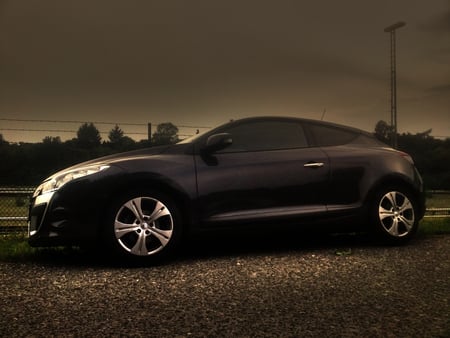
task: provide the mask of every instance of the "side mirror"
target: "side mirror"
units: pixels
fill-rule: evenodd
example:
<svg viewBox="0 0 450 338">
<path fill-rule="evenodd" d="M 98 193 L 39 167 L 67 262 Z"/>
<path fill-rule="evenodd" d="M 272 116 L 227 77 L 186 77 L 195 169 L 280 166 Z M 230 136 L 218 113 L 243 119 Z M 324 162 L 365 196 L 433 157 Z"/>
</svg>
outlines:
<svg viewBox="0 0 450 338">
<path fill-rule="evenodd" d="M 215 134 L 208 137 L 205 147 L 201 150 L 204 152 L 210 153 L 218 151 L 223 149 L 231 145 L 232 143 L 232 138 L 230 134 L 226 133 L 218 133 L 220 134 Z"/>
</svg>

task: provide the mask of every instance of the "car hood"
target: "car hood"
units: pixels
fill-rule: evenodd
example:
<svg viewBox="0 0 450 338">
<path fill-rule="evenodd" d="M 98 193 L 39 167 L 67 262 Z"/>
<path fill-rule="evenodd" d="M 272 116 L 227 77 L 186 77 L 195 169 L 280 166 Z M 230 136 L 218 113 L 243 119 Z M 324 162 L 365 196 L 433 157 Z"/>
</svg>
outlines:
<svg viewBox="0 0 450 338">
<path fill-rule="evenodd" d="M 118 161 L 135 158 L 152 156 L 159 155 L 165 152 L 171 148 L 176 146 L 174 145 L 170 145 L 166 146 L 162 146 L 147 148 L 131 151 L 119 153 L 114 154 L 98 158 L 93 159 L 79 164 L 77 166 L 81 166 L 94 164 L 99 163 L 112 163 Z"/>
<path fill-rule="evenodd" d="M 164 154 L 185 153 L 190 148 L 190 144 L 175 144 L 173 145 L 159 146 L 132 151 L 119 153 L 97 158 L 74 165 L 59 171 L 55 173 L 46 179 L 47 180 L 64 173 L 91 166 L 112 164 L 129 160 L 142 159 L 160 155 Z"/>
</svg>

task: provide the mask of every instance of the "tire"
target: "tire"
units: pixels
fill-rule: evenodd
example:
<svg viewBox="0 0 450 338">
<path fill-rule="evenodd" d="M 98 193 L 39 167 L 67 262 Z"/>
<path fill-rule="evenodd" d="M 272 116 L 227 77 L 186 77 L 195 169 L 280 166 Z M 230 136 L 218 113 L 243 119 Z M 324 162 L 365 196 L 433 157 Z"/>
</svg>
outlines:
<svg viewBox="0 0 450 338">
<path fill-rule="evenodd" d="M 136 191 L 125 194 L 117 199 L 111 206 L 108 212 L 104 229 L 104 239 L 107 245 L 117 257 L 129 260 L 147 262 L 156 262 L 166 258 L 174 252 L 181 238 L 182 230 L 178 208 L 169 198 L 159 192 L 149 191 Z"/>
<path fill-rule="evenodd" d="M 370 221 L 373 230 L 377 236 L 379 238 L 386 243 L 395 245 L 399 244 L 403 244 L 409 241 L 415 234 L 418 228 L 417 205 L 411 193 L 406 189 L 402 187 L 392 187 L 388 188 L 380 189 L 372 201 L 370 207 Z"/>
</svg>

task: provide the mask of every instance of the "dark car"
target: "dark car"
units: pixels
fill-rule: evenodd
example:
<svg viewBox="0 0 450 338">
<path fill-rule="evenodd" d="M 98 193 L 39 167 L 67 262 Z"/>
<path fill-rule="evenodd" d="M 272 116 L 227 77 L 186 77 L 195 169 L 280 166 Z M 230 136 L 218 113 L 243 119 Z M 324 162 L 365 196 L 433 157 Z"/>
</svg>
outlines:
<svg viewBox="0 0 450 338">
<path fill-rule="evenodd" d="M 425 210 L 421 177 L 408 154 L 393 149 L 378 141 L 372 134 L 356 129 L 313 120 L 275 117 L 258 117 L 233 121 L 203 134 L 170 146 L 156 147 L 109 156 L 86 162 L 61 171 L 46 179 L 34 192 L 29 214 L 29 242 L 31 246 L 76 245 L 87 244 L 110 249 L 112 253 L 131 258 L 154 260 L 162 258 L 173 251 L 187 232 L 227 227 L 262 226 L 269 223 L 279 231 L 283 224 L 307 225 L 324 223 L 351 224 L 393 243 L 404 243 L 414 235 Z"/>
</svg>

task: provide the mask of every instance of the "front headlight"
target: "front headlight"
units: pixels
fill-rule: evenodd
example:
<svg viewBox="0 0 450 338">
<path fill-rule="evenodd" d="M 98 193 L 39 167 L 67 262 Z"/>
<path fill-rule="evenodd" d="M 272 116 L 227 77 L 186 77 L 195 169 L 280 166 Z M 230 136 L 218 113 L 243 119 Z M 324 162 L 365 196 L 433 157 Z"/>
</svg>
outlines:
<svg viewBox="0 0 450 338">
<path fill-rule="evenodd" d="M 39 193 L 42 194 L 60 189 L 64 185 L 69 182 L 76 179 L 97 173 L 110 167 L 108 165 L 95 165 L 75 169 L 68 171 L 62 172 L 61 174 L 53 176 L 51 179 L 43 183 L 38 190 Z"/>
</svg>

